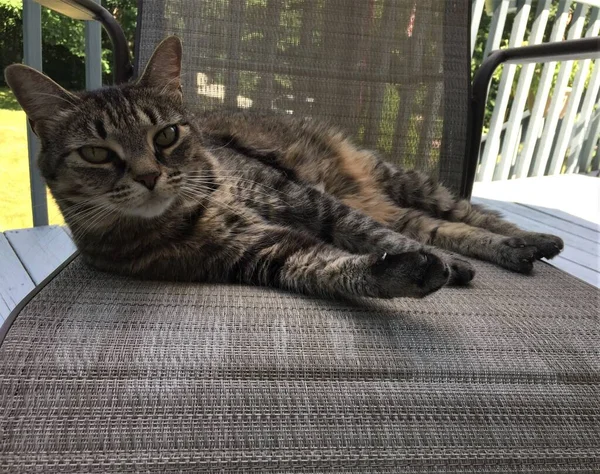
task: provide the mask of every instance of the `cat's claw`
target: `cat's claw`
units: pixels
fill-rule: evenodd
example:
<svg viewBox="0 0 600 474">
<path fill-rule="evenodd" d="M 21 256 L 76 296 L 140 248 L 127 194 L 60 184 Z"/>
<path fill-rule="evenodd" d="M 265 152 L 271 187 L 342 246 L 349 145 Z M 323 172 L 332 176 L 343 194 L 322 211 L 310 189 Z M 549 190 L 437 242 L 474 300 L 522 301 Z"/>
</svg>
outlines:
<svg viewBox="0 0 600 474">
<path fill-rule="evenodd" d="M 379 256 L 372 268 L 372 274 L 375 280 L 381 297 L 414 297 L 421 298 L 438 290 L 448 282 L 451 272 L 449 266 L 441 259 L 435 255 L 422 251 L 413 251 L 393 255 L 385 254 Z"/>
</svg>

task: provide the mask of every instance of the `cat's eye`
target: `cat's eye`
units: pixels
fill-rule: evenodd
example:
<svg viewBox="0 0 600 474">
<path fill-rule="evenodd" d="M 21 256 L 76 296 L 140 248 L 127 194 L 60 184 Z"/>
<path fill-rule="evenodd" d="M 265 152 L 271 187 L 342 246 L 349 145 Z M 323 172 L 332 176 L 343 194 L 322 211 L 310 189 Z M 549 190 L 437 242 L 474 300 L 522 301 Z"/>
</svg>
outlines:
<svg viewBox="0 0 600 474">
<path fill-rule="evenodd" d="M 176 125 L 171 125 L 159 131 L 154 137 L 154 141 L 157 146 L 162 148 L 166 148 L 174 144 L 178 137 L 178 131 Z"/>
<path fill-rule="evenodd" d="M 102 164 L 110 162 L 112 160 L 113 152 L 107 148 L 90 146 L 84 146 L 79 149 L 79 153 L 82 158 L 90 163 L 95 164 Z"/>
</svg>

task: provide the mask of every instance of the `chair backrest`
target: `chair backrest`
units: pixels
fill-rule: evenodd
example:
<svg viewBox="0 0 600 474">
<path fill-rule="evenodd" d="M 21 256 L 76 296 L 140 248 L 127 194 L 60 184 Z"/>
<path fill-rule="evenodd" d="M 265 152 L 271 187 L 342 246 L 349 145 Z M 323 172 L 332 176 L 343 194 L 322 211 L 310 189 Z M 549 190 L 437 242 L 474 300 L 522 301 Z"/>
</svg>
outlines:
<svg viewBox="0 0 600 474">
<path fill-rule="evenodd" d="M 470 5 L 469 0 L 158 0 L 139 3 L 136 65 L 145 65 L 156 45 L 167 35 L 174 34 L 182 39 L 184 47 L 184 95 L 189 104 L 200 111 L 221 106 L 280 110 L 299 116 L 310 115 L 341 126 L 365 146 L 377 149 L 389 160 L 403 166 L 424 169 L 458 191 L 461 183 L 466 152 L 469 78 L 468 22 Z"/>
</svg>

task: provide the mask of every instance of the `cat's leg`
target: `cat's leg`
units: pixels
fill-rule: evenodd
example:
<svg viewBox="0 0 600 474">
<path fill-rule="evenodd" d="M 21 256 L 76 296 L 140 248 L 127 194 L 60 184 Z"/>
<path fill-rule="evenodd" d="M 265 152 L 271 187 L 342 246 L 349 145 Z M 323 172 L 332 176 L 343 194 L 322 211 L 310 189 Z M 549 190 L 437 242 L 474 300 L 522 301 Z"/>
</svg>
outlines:
<svg viewBox="0 0 600 474">
<path fill-rule="evenodd" d="M 423 297 L 439 289 L 449 280 L 449 269 L 442 260 L 430 253 L 418 250 L 395 254 L 378 254 L 356 255 L 325 243 L 305 233 L 278 226 L 261 226 L 259 234 L 228 270 L 230 281 L 276 287 L 306 294 L 325 296 L 361 296 L 385 298 L 400 297 Z"/>
<path fill-rule="evenodd" d="M 535 258 L 554 258 L 564 247 L 562 239 L 553 235 L 526 231 L 503 219 L 499 213 L 487 209 L 483 206 L 472 204 L 467 199 L 458 199 L 445 187 L 424 174 L 414 170 L 406 171 L 387 163 L 380 163 L 374 171 L 377 181 L 396 204 L 406 208 L 419 208 L 434 217 L 452 222 L 460 222 L 498 234 L 516 238 L 514 242 L 529 247 L 535 247 Z"/>
<path fill-rule="evenodd" d="M 428 244 L 464 255 L 489 261 L 511 270 L 523 273 L 527 273 L 532 270 L 534 261 L 538 253 L 538 248 L 528 244 L 519 237 L 510 237 L 501 235 L 460 222 L 452 222 L 435 218 L 420 210 L 412 209 L 402 209 L 402 213 L 395 222 L 389 224 L 392 229 L 420 242 Z"/>
<path fill-rule="evenodd" d="M 254 205 L 259 201 L 259 196 L 251 194 L 258 191 L 245 189 L 245 201 L 265 218 L 271 222 L 291 227 L 300 227 L 321 240 L 352 253 L 365 254 L 369 253 L 380 254 L 387 253 L 393 255 L 417 251 L 426 251 L 434 254 L 446 262 L 451 272 L 450 283 L 455 284 L 465 284 L 473 279 L 475 271 L 469 262 L 444 253 L 439 249 L 429 248 L 425 249 L 422 244 L 396 232 L 383 224 L 327 194 L 312 188 L 287 180 L 267 181 L 272 178 L 267 171 L 261 170 L 250 176 L 253 181 L 268 182 L 281 194 L 281 200 L 274 201 L 278 198 L 273 194 L 271 205 L 267 207 Z M 395 207 L 395 213 L 402 211 Z"/>
<path fill-rule="evenodd" d="M 526 231 L 511 223 L 502 218 L 501 214 L 477 204 L 472 204 L 467 200 L 464 199 L 456 201 L 451 212 L 448 216 L 449 220 L 459 221 L 470 225 L 488 230 L 495 233 L 520 239 L 523 245 L 536 247 L 536 258 L 552 258 L 561 252 L 564 246 L 563 240 L 560 237 L 549 234 L 539 233 Z"/>
<path fill-rule="evenodd" d="M 307 208 L 315 213 L 309 221 L 311 224 L 308 229 L 336 246 L 352 252 L 368 253 L 373 252 L 385 252 L 397 254 L 409 251 L 426 251 L 435 255 L 446 263 L 450 270 L 449 284 L 462 285 L 468 284 L 473 278 L 475 274 L 475 270 L 469 262 L 446 253 L 435 247 L 422 245 L 430 242 L 422 239 L 416 241 L 409 235 L 403 235 L 394 229 L 384 225 L 368 216 L 325 194 L 310 189 L 309 195 L 313 195 L 312 204 Z M 395 217 L 397 221 L 403 213 L 403 209 L 395 208 Z"/>
</svg>

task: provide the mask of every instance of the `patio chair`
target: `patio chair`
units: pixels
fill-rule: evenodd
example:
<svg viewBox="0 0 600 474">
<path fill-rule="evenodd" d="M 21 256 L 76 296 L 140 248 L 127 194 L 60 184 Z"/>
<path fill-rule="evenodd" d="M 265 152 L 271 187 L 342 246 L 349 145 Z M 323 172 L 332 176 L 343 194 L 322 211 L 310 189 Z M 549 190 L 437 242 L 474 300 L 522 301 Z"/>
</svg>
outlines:
<svg viewBox="0 0 600 474">
<path fill-rule="evenodd" d="M 600 412 L 599 291 L 545 263 L 537 263 L 533 275 L 518 275 L 477 260 L 477 276 L 469 288 L 446 288 L 425 299 L 331 301 L 255 287 L 138 281 L 95 271 L 74 255 L 19 305 L 2 328 L 0 354 L 0 469 L 9 472 L 222 471 L 263 472 L 591 472 L 600 468 Z M 168 34 L 177 34 L 184 42 L 184 97 L 197 110 L 224 105 L 281 110 L 328 119 L 348 129 L 361 142 L 400 164 L 428 170 L 465 197 L 470 193 L 476 164 L 486 90 L 492 70 L 503 60 L 593 53 L 598 44 L 588 41 L 496 52 L 481 70 L 471 95 L 468 33 L 470 2 L 440 0 L 357 2 L 337 0 L 248 2 L 159 0 L 140 3 L 134 69 L 139 72 L 156 44 Z M 122 33 L 107 12 L 90 0 L 39 0 L 43 4 L 79 19 L 98 19 L 106 26 L 116 46 L 115 80 L 126 81 L 132 74 Z"/>
</svg>

